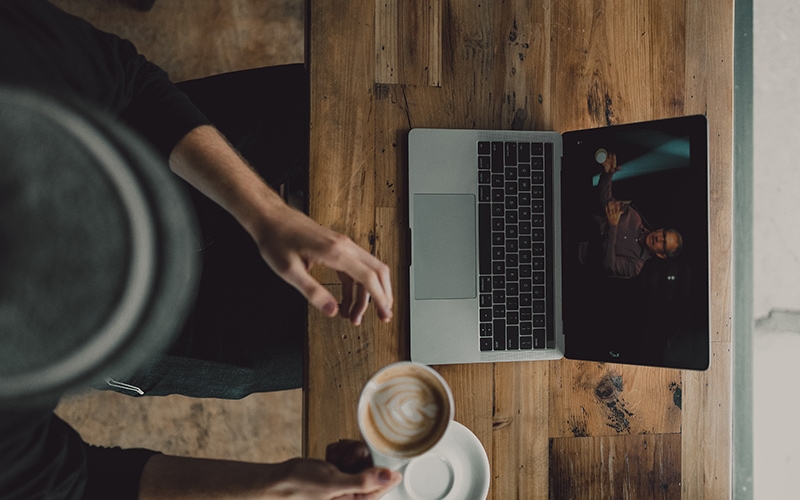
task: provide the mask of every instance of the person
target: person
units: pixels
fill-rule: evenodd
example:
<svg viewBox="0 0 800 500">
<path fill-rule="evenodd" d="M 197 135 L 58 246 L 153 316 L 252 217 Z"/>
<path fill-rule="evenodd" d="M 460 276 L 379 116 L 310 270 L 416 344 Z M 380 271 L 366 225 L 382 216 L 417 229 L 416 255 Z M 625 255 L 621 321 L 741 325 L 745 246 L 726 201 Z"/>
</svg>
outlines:
<svg viewBox="0 0 800 500">
<path fill-rule="evenodd" d="M 676 230 L 661 228 L 653 230 L 647 228 L 640 213 L 627 202 L 615 199 L 612 193 L 612 176 L 622 168 L 617 164 L 616 153 L 609 153 L 602 165 L 603 170 L 598 185 L 600 201 L 603 208 L 605 217 L 599 220 L 602 252 L 602 264 L 605 271 L 611 275 L 622 277 L 633 277 L 639 274 L 647 260 L 654 257 L 662 259 L 676 256 L 680 253 L 683 243 L 682 235 Z"/>
<path fill-rule="evenodd" d="M 147 394 L 185 393 L 192 396 L 241 397 L 252 391 L 288 388 L 302 380 L 301 355 L 298 355 L 297 321 L 279 324 L 282 316 L 297 319 L 299 297 L 331 319 L 338 315 L 359 326 L 371 303 L 381 321 L 391 321 L 393 297 L 388 267 L 348 238 L 316 223 L 300 211 L 291 208 L 264 178 L 280 183 L 295 175 L 304 158 L 291 158 L 298 151 L 297 126 L 308 132 L 307 111 L 302 104 L 308 99 L 302 67 L 234 75 L 234 87 L 247 78 L 287 79 L 273 83 L 278 92 L 306 89 L 304 98 L 274 95 L 268 100 L 271 87 L 255 84 L 260 94 L 247 97 L 297 105 L 276 113 L 278 121 L 271 129 L 285 129 L 284 134 L 271 141 L 278 155 L 259 158 L 264 131 L 254 137 L 249 123 L 237 128 L 237 112 L 228 112 L 232 122 L 230 140 L 217 128 L 213 109 L 204 114 L 189 96 L 210 100 L 222 99 L 213 89 L 204 92 L 202 82 L 187 82 L 186 93 L 169 81 L 168 75 L 137 52 L 133 44 L 62 11 L 44 0 L 7 0 L 0 3 L 0 84 L 22 86 L 64 99 L 78 99 L 117 117 L 149 141 L 172 171 L 186 182 L 200 219 L 201 250 L 205 255 L 197 304 L 171 352 L 151 364 L 141 376 L 148 385 Z M 0 411 L 0 498 L 378 498 L 401 481 L 401 474 L 372 465 L 363 442 L 343 441 L 328 446 L 326 461 L 297 458 L 277 465 L 173 457 L 146 450 L 103 449 L 85 444 L 77 433 L 51 412 L 55 405 Z M 194 361 L 250 377 L 229 393 L 231 377 L 212 387 L 218 373 L 208 379 L 189 380 Z M 310 275 L 312 267 L 325 266 L 336 270 L 342 282 L 342 303 Z M 255 383 L 286 368 L 293 375 L 266 388 Z M 251 359 L 250 346 L 263 353 L 273 347 L 293 353 L 291 357 L 266 353 L 267 359 Z M 231 261 L 231 253 L 250 252 L 233 272 L 216 268 Z M 253 324 L 265 327 L 275 322 L 280 335 L 254 335 Z M 250 283 L 239 283 L 257 260 L 263 268 L 250 276 Z M 227 339 L 227 332 L 244 329 L 240 341 Z M 214 311 L 226 314 L 217 323 L 209 319 Z M 293 127 L 279 121 L 298 116 Z M 268 293 L 268 299 L 254 300 L 254 294 Z M 264 309 L 260 316 L 247 317 L 255 309 Z M 296 136 L 285 145 L 286 131 Z M 289 303 L 292 314 L 280 308 Z M 282 357 L 296 362 L 288 367 Z"/>
</svg>

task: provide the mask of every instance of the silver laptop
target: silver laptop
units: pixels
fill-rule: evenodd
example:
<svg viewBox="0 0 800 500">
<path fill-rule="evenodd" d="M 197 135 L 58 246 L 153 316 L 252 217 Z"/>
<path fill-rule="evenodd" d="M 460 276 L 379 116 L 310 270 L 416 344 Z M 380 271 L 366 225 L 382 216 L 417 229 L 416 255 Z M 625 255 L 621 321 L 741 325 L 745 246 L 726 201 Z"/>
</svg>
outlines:
<svg viewBox="0 0 800 500">
<path fill-rule="evenodd" d="M 691 116 L 558 134 L 554 132 L 432 129 L 411 129 L 408 138 L 409 168 L 409 222 L 411 233 L 410 296 L 410 359 L 431 364 L 542 360 L 564 358 L 703 370 L 710 360 L 707 122 L 704 116 Z"/>
</svg>

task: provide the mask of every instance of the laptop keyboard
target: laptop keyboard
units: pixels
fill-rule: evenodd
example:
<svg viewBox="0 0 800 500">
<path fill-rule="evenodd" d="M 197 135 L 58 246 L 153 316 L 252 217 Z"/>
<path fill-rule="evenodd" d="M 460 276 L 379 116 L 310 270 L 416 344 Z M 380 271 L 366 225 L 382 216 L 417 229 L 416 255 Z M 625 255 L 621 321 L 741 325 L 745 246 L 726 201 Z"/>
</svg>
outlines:
<svg viewBox="0 0 800 500">
<path fill-rule="evenodd" d="M 481 351 L 498 351 L 544 349 L 554 348 L 554 336 L 549 325 L 551 320 L 552 298 L 548 293 L 552 272 L 552 258 L 548 244 L 550 215 L 545 200 L 548 195 L 549 184 L 546 178 L 552 171 L 552 144 L 544 143 L 480 141 L 478 145 L 479 241 L 479 334 Z"/>
</svg>

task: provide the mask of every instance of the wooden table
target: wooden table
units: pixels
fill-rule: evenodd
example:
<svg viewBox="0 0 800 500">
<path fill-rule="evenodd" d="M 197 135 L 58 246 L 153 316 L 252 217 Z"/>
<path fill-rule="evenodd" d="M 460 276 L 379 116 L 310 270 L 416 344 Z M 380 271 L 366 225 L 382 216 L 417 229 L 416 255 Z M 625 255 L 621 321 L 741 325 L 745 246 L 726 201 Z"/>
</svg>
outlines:
<svg viewBox="0 0 800 500">
<path fill-rule="evenodd" d="M 369 312 L 361 329 L 326 319 L 315 311 L 309 313 L 308 368 L 305 396 L 304 444 L 306 456 L 323 457 L 326 444 L 342 438 L 357 438 L 356 405 L 361 388 L 373 372 L 387 364 L 408 357 L 406 135 L 411 127 L 524 129 L 564 131 L 699 113 L 707 115 L 710 129 L 713 358 L 709 372 L 695 372 L 571 361 L 436 366 L 455 391 L 456 419 L 477 434 L 489 455 L 492 471 L 490 498 L 685 498 L 729 498 L 731 491 L 731 290 L 733 30 L 733 0 L 561 0 L 318 0 L 309 2 L 308 45 L 312 97 L 310 214 L 315 220 L 350 236 L 392 267 L 396 302 L 394 322 L 385 326 Z M 339 293 L 338 278 L 328 270 L 315 270 L 316 277 Z"/>
</svg>

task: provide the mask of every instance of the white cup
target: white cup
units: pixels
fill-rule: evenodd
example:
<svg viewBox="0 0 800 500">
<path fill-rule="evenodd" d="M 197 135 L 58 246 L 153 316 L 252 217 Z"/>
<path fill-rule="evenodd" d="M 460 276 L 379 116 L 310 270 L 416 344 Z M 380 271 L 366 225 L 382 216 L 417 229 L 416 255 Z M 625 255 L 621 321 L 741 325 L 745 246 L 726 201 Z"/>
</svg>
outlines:
<svg viewBox="0 0 800 500">
<path fill-rule="evenodd" d="M 413 458 L 423 454 L 432 448 L 441 440 L 454 416 L 454 403 L 451 390 L 445 380 L 432 368 L 416 362 L 405 361 L 389 365 L 376 372 L 363 388 L 358 404 L 358 420 L 360 432 L 371 452 L 375 466 L 398 470 Z"/>
<path fill-rule="evenodd" d="M 602 148 L 601 148 L 596 151 L 595 156 L 595 161 L 599 164 L 603 164 L 606 160 L 608 157 L 608 153 L 606 149 Z"/>
</svg>

